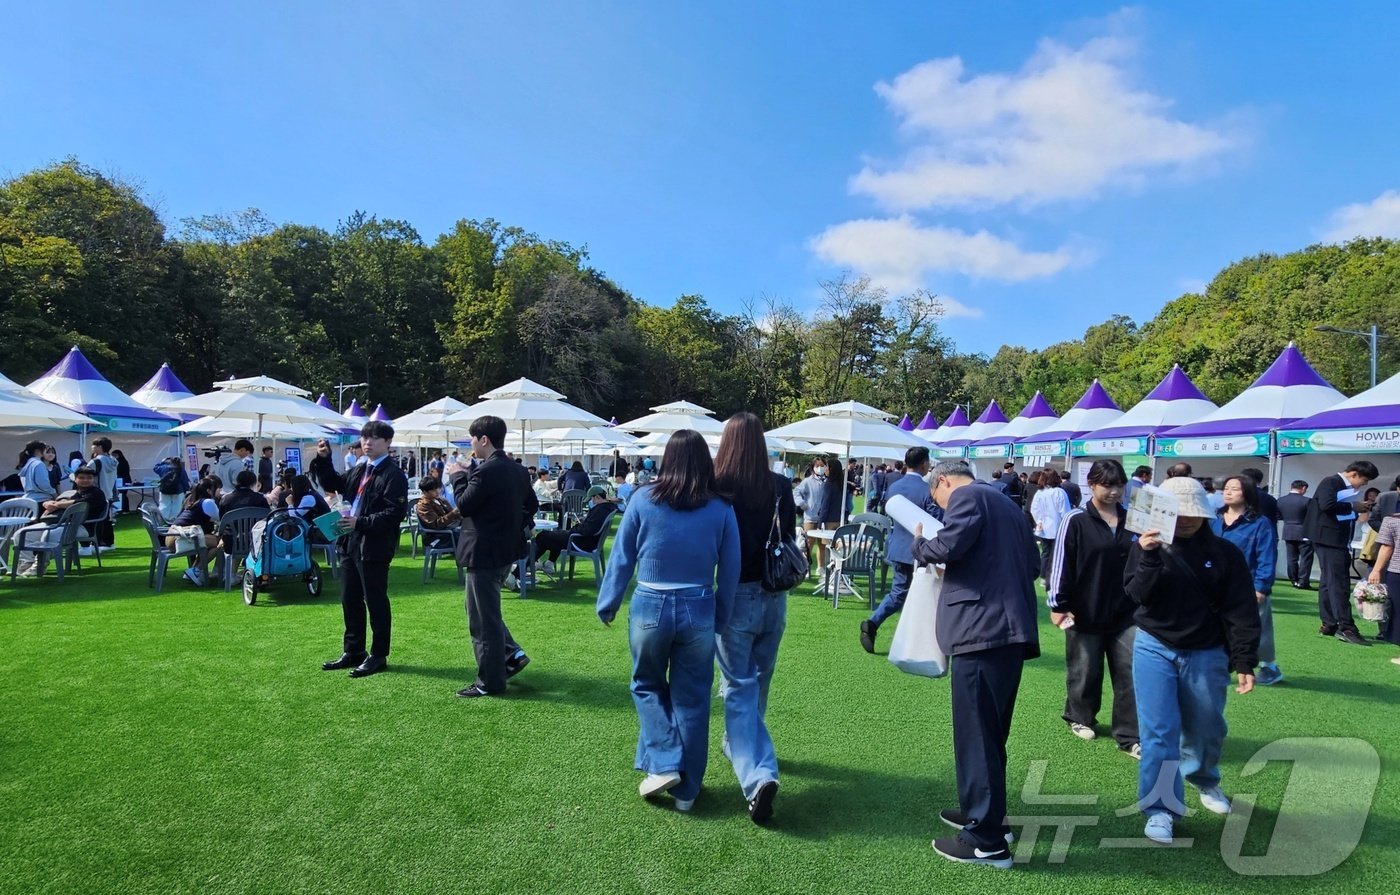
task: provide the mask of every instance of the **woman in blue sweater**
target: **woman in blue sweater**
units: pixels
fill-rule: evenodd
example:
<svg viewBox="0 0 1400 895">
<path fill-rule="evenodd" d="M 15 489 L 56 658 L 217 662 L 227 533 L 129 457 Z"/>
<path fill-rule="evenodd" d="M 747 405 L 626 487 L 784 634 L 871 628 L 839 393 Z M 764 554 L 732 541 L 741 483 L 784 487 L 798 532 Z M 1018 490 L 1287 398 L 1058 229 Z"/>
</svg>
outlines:
<svg viewBox="0 0 1400 895">
<path fill-rule="evenodd" d="M 1211 524 L 1214 532 L 1237 546 L 1244 555 L 1253 579 L 1261 629 L 1261 636 L 1258 653 L 1259 667 L 1255 682 L 1260 685 L 1276 684 L 1284 677 L 1277 664 L 1273 631 L 1271 595 L 1277 560 L 1277 529 L 1271 521 L 1259 513 L 1257 488 L 1252 478 L 1244 475 L 1232 475 L 1225 480 L 1222 490 L 1224 505 Z"/>
<path fill-rule="evenodd" d="M 667 443 L 659 478 L 636 492 L 620 525 L 595 607 L 605 626 L 612 623 L 634 574 L 638 583 L 632 594 L 629 621 L 629 639 L 633 661 L 631 689 L 641 725 L 635 767 L 646 774 L 638 789 L 644 798 L 670 791 L 678 810 L 689 811 L 700 789 L 708 757 L 708 730 L 717 634 L 729 621 L 740 571 L 739 531 L 733 508 L 714 493 L 714 469 L 707 445 L 697 432 L 681 429 Z"/>
</svg>

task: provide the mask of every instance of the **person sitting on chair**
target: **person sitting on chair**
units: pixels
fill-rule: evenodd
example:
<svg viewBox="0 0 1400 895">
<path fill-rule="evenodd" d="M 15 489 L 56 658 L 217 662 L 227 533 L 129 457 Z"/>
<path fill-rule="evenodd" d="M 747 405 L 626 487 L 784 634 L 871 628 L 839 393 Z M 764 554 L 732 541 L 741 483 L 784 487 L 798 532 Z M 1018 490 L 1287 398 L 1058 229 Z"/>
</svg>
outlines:
<svg viewBox="0 0 1400 895">
<path fill-rule="evenodd" d="M 597 547 L 608 518 L 617 508 L 616 503 L 608 499 L 606 488 L 602 486 L 593 486 L 588 489 L 586 499 L 590 507 L 582 520 L 567 530 L 542 531 L 536 537 L 537 555 L 548 555 L 541 567 L 546 573 L 553 574 L 561 552 L 567 548 L 571 537 L 575 537 L 575 546 L 583 550 L 592 551 Z"/>
<path fill-rule="evenodd" d="M 454 538 L 446 531 L 456 526 L 460 520 L 460 513 L 443 498 L 440 480 L 433 476 L 426 476 L 419 480 L 420 497 L 415 508 L 420 524 L 425 549 L 443 544 L 450 544 Z"/>
<path fill-rule="evenodd" d="M 234 489 L 223 495 L 219 502 L 219 512 L 221 516 L 240 508 L 251 508 L 268 509 L 267 498 L 254 489 L 259 484 L 257 474 L 250 470 L 244 469 L 236 474 L 234 481 Z"/>
<path fill-rule="evenodd" d="M 96 472 L 92 467 L 82 466 L 72 473 L 75 489 L 64 492 L 52 500 L 45 501 L 41 506 L 42 514 L 35 525 L 20 529 L 14 537 L 17 544 L 23 531 L 37 531 L 37 535 L 24 539 L 28 545 L 46 544 L 52 539 L 60 537 L 61 533 L 43 528 L 57 522 L 65 510 L 77 503 L 86 502 L 88 506 L 87 522 L 84 526 L 84 533 L 90 535 L 93 531 L 93 524 L 105 516 L 108 505 L 105 495 L 98 485 Z M 21 577 L 37 577 L 39 570 L 34 552 L 25 550 L 20 556 L 16 572 Z M 82 555 L 92 555 L 89 550 Z"/>
</svg>

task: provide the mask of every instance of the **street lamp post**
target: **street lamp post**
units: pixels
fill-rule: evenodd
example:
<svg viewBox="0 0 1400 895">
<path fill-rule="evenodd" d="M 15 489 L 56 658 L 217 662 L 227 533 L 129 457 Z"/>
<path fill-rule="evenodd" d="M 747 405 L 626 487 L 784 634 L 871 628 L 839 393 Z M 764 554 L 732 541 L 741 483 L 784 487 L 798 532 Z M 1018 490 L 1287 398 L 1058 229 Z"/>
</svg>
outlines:
<svg viewBox="0 0 1400 895">
<path fill-rule="evenodd" d="M 1360 331 L 1343 329 L 1328 325 L 1320 325 L 1313 327 L 1316 332 L 1351 334 L 1360 336 L 1368 340 L 1370 351 L 1370 387 L 1374 388 L 1377 383 L 1378 349 L 1378 340 L 1383 337 L 1378 330 L 1378 326 L 1373 324 L 1368 331 Z"/>
<path fill-rule="evenodd" d="M 344 410 L 343 399 L 343 393 L 348 390 L 356 388 L 367 387 L 367 382 L 349 384 L 343 383 L 337 383 L 335 387 L 337 394 L 337 411 L 343 414 Z"/>
</svg>

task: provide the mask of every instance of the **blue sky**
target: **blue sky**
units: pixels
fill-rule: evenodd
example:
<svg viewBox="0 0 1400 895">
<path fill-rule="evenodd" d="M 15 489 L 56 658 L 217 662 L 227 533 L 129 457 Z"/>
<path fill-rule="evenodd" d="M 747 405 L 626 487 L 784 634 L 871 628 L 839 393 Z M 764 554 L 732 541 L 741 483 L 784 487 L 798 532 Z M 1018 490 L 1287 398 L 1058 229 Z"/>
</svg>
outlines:
<svg viewBox="0 0 1400 895">
<path fill-rule="evenodd" d="M 491 218 L 590 249 L 592 263 L 639 298 L 660 305 L 694 292 L 727 313 L 771 295 L 815 311 L 820 280 L 852 269 L 898 292 L 923 287 L 949 300 L 945 327 L 961 349 L 993 353 L 1004 343 L 1043 347 L 1118 312 L 1142 321 L 1237 258 L 1361 234 L 1400 236 L 1400 99 L 1394 65 L 1400 54 L 1400 8 L 1391 3 L 1303 4 L 842 3 L 636 2 L 12 4 L 5 15 L 6 51 L 0 59 L 0 174 L 11 176 L 69 155 L 141 182 L 166 220 L 257 206 L 275 221 L 333 225 L 356 209 L 410 221 L 429 242 L 459 218 Z"/>
</svg>

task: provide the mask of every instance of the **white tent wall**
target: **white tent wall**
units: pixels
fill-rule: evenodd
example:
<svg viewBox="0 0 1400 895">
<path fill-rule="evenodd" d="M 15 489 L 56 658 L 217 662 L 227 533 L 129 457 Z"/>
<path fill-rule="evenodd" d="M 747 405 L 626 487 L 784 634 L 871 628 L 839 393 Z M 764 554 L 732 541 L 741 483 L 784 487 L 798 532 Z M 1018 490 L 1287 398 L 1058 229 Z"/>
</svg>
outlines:
<svg viewBox="0 0 1400 895">
<path fill-rule="evenodd" d="M 60 465 L 66 466 L 68 456 L 73 450 L 81 451 L 85 459 L 89 454 L 88 446 L 95 437 L 104 435 L 112 440 L 113 448 L 121 450 L 130 464 L 134 480 L 148 481 L 156 479 L 152 469 L 163 458 L 177 452 L 178 440 L 175 436 L 119 432 L 110 432 L 105 429 L 90 429 L 86 443 L 82 439 L 82 433 L 64 430 L 0 429 L 0 470 L 8 470 L 13 466 L 25 444 L 32 440 L 40 440 L 55 446 Z"/>
<path fill-rule="evenodd" d="M 1288 492 L 1290 483 L 1297 478 L 1308 482 L 1310 495 L 1321 479 L 1340 472 L 1348 464 L 1361 460 L 1368 460 L 1376 465 L 1381 475 L 1367 487 L 1375 487 L 1384 492 L 1390 490 L 1396 476 L 1400 474 L 1400 454 L 1388 453 L 1338 453 L 1334 454 L 1312 454 L 1286 455 L 1280 459 L 1281 475 L 1276 495 Z"/>
</svg>

